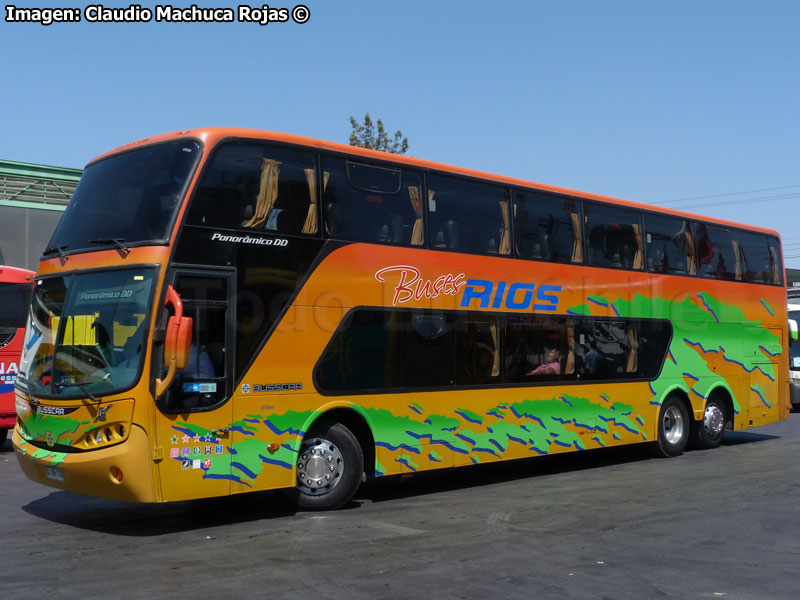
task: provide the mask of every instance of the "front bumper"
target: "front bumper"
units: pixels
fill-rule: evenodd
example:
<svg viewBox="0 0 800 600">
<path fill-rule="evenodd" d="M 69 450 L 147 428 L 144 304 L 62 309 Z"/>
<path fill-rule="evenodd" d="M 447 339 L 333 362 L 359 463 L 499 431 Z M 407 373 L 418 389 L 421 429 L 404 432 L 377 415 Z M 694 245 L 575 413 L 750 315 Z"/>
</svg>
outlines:
<svg viewBox="0 0 800 600">
<path fill-rule="evenodd" d="M 126 441 L 106 448 L 81 452 L 54 452 L 32 445 L 23 438 L 18 428 L 14 429 L 12 439 L 15 453 L 21 468 L 28 478 L 44 485 L 91 496 L 134 502 L 156 502 L 153 481 L 153 467 L 146 433 L 141 428 L 133 426 Z M 122 480 L 117 476 L 122 471 Z"/>
</svg>

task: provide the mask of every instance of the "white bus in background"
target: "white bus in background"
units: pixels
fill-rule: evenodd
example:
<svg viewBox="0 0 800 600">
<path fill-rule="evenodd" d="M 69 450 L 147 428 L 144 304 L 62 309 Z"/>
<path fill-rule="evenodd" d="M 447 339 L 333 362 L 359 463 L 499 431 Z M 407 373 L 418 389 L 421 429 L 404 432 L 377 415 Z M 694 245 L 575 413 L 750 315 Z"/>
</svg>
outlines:
<svg viewBox="0 0 800 600">
<path fill-rule="evenodd" d="M 790 355 L 790 394 L 792 409 L 794 412 L 800 411 L 800 341 L 794 340 L 790 339 L 789 345 Z M 790 327 L 792 321 L 800 324 L 800 287 L 789 287 L 787 290 L 788 312 L 788 317 L 790 321 Z"/>
</svg>

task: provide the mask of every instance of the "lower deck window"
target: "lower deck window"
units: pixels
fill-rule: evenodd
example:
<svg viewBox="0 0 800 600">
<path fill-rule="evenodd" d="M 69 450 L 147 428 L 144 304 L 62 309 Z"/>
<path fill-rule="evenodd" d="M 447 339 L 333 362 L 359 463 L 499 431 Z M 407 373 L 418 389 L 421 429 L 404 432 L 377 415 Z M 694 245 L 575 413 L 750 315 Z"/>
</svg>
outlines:
<svg viewBox="0 0 800 600">
<path fill-rule="evenodd" d="M 329 392 L 371 392 L 432 389 L 607 380 L 654 379 L 660 372 L 671 337 L 671 325 L 667 320 L 645 319 L 617 319 L 575 316 L 501 315 L 447 311 L 425 311 L 360 308 L 352 311 L 343 321 L 317 364 L 315 378 L 318 389 Z"/>
</svg>

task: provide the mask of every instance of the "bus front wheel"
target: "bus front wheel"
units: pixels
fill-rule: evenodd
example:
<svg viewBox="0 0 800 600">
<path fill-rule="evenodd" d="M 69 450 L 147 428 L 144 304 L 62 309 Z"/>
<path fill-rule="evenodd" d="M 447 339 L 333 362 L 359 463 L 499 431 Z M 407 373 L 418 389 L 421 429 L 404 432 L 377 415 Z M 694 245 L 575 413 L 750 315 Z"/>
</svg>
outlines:
<svg viewBox="0 0 800 600">
<path fill-rule="evenodd" d="M 658 417 L 657 440 L 651 444 L 651 448 L 656 456 L 665 457 L 672 457 L 681 454 L 685 448 L 689 439 L 690 427 L 689 414 L 683 401 L 678 396 L 668 396 L 662 404 Z"/>
<path fill-rule="evenodd" d="M 294 492 L 297 505 L 301 508 L 316 510 L 332 510 L 340 507 L 350 500 L 360 485 L 364 464 L 363 452 L 356 438 L 348 428 L 338 422 L 324 421 L 312 427 L 303 441 L 298 455 L 296 488 Z"/>
</svg>

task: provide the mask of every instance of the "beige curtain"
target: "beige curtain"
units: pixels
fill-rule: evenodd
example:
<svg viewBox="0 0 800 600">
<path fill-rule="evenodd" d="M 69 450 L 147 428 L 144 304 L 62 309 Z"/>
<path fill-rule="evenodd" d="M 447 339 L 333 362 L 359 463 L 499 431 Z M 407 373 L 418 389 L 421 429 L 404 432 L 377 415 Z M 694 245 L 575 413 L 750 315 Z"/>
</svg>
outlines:
<svg viewBox="0 0 800 600">
<path fill-rule="evenodd" d="M 690 275 L 697 275 L 697 268 L 695 250 L 694 238 L 692 234 L 687 230 L 685 233 L 687 240 L 688 245 L 687 262 L 687 267 Z"/>
<path fill-rule="evenodd" d="M 564 370 L 564 374 L 571 374 L 574 372 L 575 356 L 573 348 L 574 348 L 574 327 L 567 327 L 567 337 L 568 349 L 566 361 Z"/>
<path fill-rule="evenodd" d="M 408 188 L 410 200 L 415 216 L 415 221 L 413 227 L 411 239 L 411 244 L 417 246 L 421 246 L 424 240 L 423 219 L 422 217 L 423 213 L 422 201 L 419 187 L 415 186 L 409 186 Z"/>
<path fill-rule="evenodd" d="M 579 219 L 579 215 L 576 213 L 571 213 L 571 219 L 574 237 L 572 260 L 573 263 L 579 263 L 583 261 L 583 249 L 581 229 Z"/>
<path fill-rule="evenodd" d="M 735 266 L 735 279 L 738 281 L 742 279 L 742 266 L 741 255 L 739 249 L 739 242 L 736 240 L 732 240 L 732 246 L 734 251 L 736 263 Z"/>
<path fill-rule="evenodd" d="M 503 227 L 498 251 L 500 255 L 507 255 L 511 253 L 510 234 L 510 212 L 508 200 L 499 201 L 502 219 L 503 223 Z"/>
<path fill-rule="evenodd" d="M 330 172 L 324 171 L 323 174 L 323 184 L 322 197 L 324 198 L 326 192 L 327 186 L 330 176 Z M 325 227 L 325 231 L 327 234 L 331 234 L 329 223 L 326 218 Z"/>
<path fill-rule="evenodd" d="M 304 170 L 310 194 L 310 202 L 302 233 L 307 234 L 313 234 L 317 233 L 317 223 L 318 207 L 316 193 L 316 174 L 314 169 L 306 169 Z"/>
<path fill-rule="evenodd" d="M 491 375 L 493 377 L 497 377 L 500 373 L 500 358 L 499 337 L 498 326 L 493 323 L 490 327 L 491 334 L 494 348 L 493 363 Z"/>
<path fill-rule="evenodd" d="M 641 228 L 639 224 L 634 224 L 633 229 L 635 236 L 637 247 L 634 257 L 633 264 L 633 269 L 641 270 L 643 266 L 643 242 Z"/>
<path fill-rule="evenodd" d="M 633 328 L 629 328 L 627 332 L 628 339 L 630 346 L 630 352 L 627 363 L 626 368 L 626 373 L 634 373 L 637 369 L 637 350 L 635 334 Z"/>
<path fill-rule="evenodd" d="M 778 253 L 775 247 L 770 246 L 769 251 L 772 258 L 771 264 L 772 284 L 780 284 L 780 266 L 778 259 Z"/>
<path fill-rule="evenodd" d="M 262 162 L 260 185 L 254 216 L 245 223 L 243 227 L 252 228 L 262 227 L 266 222 L 277 198 L 280 162 L 265 158 Z"/>
</svg>

